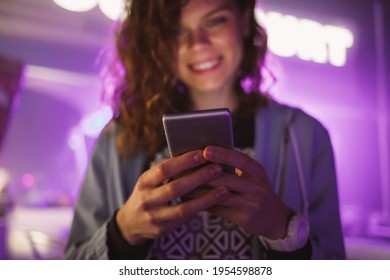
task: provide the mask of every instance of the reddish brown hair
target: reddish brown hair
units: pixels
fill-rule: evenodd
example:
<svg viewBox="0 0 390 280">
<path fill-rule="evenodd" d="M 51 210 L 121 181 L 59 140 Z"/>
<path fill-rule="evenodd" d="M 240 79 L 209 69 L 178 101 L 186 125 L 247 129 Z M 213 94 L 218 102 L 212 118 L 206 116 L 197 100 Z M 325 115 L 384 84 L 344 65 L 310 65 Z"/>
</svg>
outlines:
<svg viewBox="0 0 390 280">
<path fill-rule="evenodd" d="M 116 71 L 110 71 L 116 74 L 116 85 L 114 97 L 119 114 L 115 120 L 119 125 L 119 130 L 117 136 L 117 145 L 121 156 L 127 156 L 139 149 L 145 149 L 150 155 L 156 152 L 165 144 L 161 119 L 164 113 L 189 110 L 191 106 L 189 97 L 185 86 L 177 80 L 173 70 L 175 35 L 176 29 L 179 25 L 181 9 L 189 0 L 133 0 L 127 2 L 127 16 L 121 24 L 116 34 L 116 60 L 112 65 L 120 65 L 125 71 L 121 74 Z M 235 85 L 235 91 L 238 95 L 239 104 L 238 111 L 253 114 L 257 107 L 266 104 L 267 98 L 258 92 L 262 81 L 261 71 L 264 61 L 267 48 L 267 37 L 263 28 L 257 24 L 254 15 L 255 0 L 234 0 L 241 13 L 250 10 L 250 34 L 244 40 L 244 52 L 243 57 Z M 250 82 L 248 86 L 244 89 L 242 85 L 244 80 Z"/>
</svg>

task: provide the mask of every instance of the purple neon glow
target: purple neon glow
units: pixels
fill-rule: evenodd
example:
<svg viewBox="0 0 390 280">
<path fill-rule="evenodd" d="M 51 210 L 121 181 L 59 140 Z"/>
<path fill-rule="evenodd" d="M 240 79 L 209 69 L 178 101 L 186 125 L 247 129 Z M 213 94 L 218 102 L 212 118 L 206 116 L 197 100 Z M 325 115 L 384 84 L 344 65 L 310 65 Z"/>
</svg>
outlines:
<svg viewBox="0 0 390 280">
<path fill-rule="evenodd" d="M 21 179 L 21 181 L 24 187 L 29 188 L 33 187 L 35 184 L 35 179 L 33 175 L 29 173 L 25 173 L 25 175 L 24 173 Z"/>
<path fill-rule="evenodd" d="M 385 170 L 389 163 L 390 154 L 389 131 L 390 108 L 384 73 L 376 63 L 378 51 L 375 45 L 374 18 L 368 11 L 372 9 L 370 1 L 326 1 L 318 8 L 309 0 L 298 8 L 288 0 L 264 0 L 264 9 L 319 21 L 325 25 L 338 25 L 348 28 L 354 35 L 354 45 L 348 49 L 345 66 L 340 67 L 300 60 L 296 57 L 281 57 L 271 54 L 268 59 L 268 69 L 265 73 L 266 79 L 265 89 L 269 89 L 276 100 L 299 107 L 315 117 L 328 128 L 334 147 L 339 186 L 339 193 L 345 236 L 366 236 L 372 234 L 370 230 L 379 224 L 389 223 L 389 218 L 382 214 L 389 197 L 388 175 Z M 79 38 L 47 43 L 51 35 L 40 40 L 3 39 L 0 51 L 22 57 L 28 65 L 22 97 L 13 117 L 0 157 L 0 166 L 5 167 L 10 175 L 9 187 L 14 194 L 13 198 L 18 204 L 43 205 L 42 197 L 53 203 L 64 201 L 75 201 L 92 150 L 99 132 L 113 114 L 106 110 L 101 101 L 101 88 L 95 62 L 101 47 L 100 42 L 108 38 L 106 33 L 100 35 L 99 45 L 94 45 L 90 42 L 83 46 L 77 45 Z M 100 14 L 91 13 L 98 24 L 88 22 L 96 37 L 97 26 L 109 28 L 111 22 L 99 18 Z M 76 22 L 87 14 L 72 13 Z M 36 191 L 31 196 L 29 191 Z"/>
</svg>

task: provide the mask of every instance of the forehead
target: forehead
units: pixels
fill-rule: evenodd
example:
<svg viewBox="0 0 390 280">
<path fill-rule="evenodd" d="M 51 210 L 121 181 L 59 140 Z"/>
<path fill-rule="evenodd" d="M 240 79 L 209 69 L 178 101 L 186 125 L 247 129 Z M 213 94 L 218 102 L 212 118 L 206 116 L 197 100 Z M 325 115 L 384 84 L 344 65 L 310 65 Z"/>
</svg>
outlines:
<svg viewBox="0 0 390 280">
<path fill-rule="evenodd" d="M 211 12 L 217 9 L 223 8 L 229 10 L 236 11 L 237 6 L 236 8 L 235 0 L 189 0 L 186 5 L 182 8 L 182 15 L 188 16 L 188 14 L 198 14 Z"/>
</svg>

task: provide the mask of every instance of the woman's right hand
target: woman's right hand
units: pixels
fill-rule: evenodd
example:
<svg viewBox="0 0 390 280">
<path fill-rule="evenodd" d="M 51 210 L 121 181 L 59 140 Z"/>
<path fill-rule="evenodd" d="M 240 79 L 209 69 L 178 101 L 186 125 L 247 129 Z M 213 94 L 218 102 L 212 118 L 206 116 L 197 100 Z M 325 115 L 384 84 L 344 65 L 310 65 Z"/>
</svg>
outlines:
<svg viewBox="0 0 390 280">
<path fill-rule="evenodd" d="M 221 202 L 229 196 L 229 191 L 226 187 L 222 186 L 212 189 L 201 196 L 177 205 L 170 206 L 169 202 L 178 198 L 220 176 L 223 172 L 221 166 L 217 164 L 212 164 L 204 166 L 192 172 L 187 172 L 192 169 L 198 167 L 206 162 L 202 150 L 196 150 L 174 158 L 168 159 L 148 170 L 139 177 L 133 192 L 126 202 L 119 210 L 116 217 L 116 220 L 122 235 L 130 245 L 141 245 L 148 239 L 154 239 L 170 232 L 184 223 L 192 216 L 198 212 L 204 210 Z"/>
</svg>

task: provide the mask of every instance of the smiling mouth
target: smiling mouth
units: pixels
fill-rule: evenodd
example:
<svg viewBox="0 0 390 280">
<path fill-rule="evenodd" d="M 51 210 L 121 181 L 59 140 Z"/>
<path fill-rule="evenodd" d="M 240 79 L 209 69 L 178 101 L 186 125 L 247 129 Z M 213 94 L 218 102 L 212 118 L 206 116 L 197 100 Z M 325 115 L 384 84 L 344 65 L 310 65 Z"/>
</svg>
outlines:
<svg viewBox="0 0 390 280">
<path fill-rule="evenodd" d="M 220 63 L 222 61 L 222 57 L 218 57 L 218 58 L 204 62 L 196 64 L 193 64 L 189 65 L 190 69 L 195 70 L 193 71 L 201 72 L 211 70 L 217 67 Z"/>
</svg>

